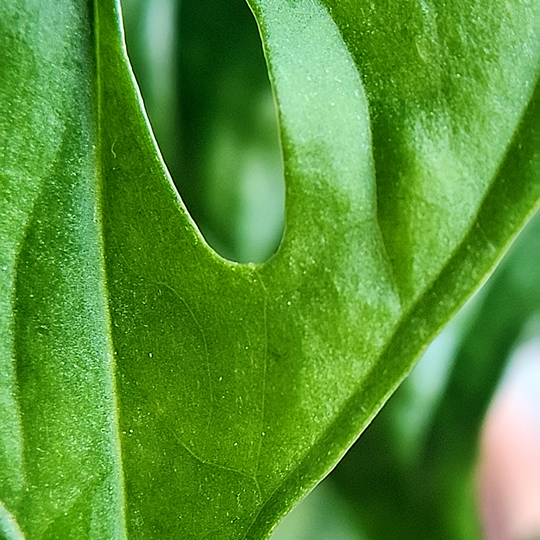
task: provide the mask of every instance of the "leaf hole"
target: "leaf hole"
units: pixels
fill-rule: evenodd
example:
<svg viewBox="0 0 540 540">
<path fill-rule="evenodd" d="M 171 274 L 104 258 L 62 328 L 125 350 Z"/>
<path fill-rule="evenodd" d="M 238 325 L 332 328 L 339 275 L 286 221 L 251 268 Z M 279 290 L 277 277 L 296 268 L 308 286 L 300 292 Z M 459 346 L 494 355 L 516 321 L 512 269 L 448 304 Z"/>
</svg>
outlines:
<svg viewBox="0 0 540 540">
<path fill-rule="evenodd" d="M 284 190 L 283 170 L 275 108 L 257 27 L 252 14 L 244 0 L 183 0 L 123 0 L 123 8 L 129 54 L 159 146 L 176 185 L 191 215 L 212 248 L 225 258 L 239 262 L 263 262 L 275 252 L 283 234 L 284 220 Z"/>
</svg>

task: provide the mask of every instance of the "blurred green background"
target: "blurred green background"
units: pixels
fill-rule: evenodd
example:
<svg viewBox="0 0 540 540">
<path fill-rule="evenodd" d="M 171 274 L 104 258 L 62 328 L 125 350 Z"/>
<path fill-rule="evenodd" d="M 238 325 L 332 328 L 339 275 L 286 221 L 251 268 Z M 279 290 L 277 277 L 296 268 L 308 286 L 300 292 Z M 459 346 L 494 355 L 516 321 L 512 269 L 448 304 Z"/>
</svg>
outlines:
<svg viewBox="0 0 540 540">
<path fill-rule="evenodd" d="M 331 475 L 282 522 L 274 533 L 273 540 L 478 539 L 482 537 L 475 486 L 479 436 L 483 418 L 513 349 L 540 330 L 540 218 L 533 219 L 486 286 L 463 309 L 431 345 L 414 371 Z M 244 0 L 122 0 L 128 49 L 153 129 L 169 169 L 185 203 L 208 243 L 225 258 L 243 262 L 263 262 L 275 251 L 283 230 L 284 187 L 275 110 L 256 25 Z M 515 540 L 510 536 L 500 536 L 501 540 Z"/>
<path fill-rule="evenodd" d="M 255 22 L 243 0 L 209 1 L 149 0 L 124 0 L 123 5 L 128 49 L 154 131 L 168 167 L 186 205 L 208 242 L 224 257 L 242 262 L 259 262 L 264 260 L 277 248 L 283 227 L 284 186 L 276 120 L 272 94 Z"/>
</svg>

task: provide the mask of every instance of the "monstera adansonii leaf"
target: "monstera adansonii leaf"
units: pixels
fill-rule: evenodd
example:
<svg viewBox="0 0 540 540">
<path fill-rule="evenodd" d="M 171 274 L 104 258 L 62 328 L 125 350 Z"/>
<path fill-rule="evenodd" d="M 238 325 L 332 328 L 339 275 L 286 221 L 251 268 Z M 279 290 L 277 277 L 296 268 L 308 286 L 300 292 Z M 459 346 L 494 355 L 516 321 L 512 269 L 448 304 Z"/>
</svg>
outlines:
<svg viewBox="0 0 540 540">
<path fill-rule="evenodd" d="M 485 278 L 540 200 L 539 128 L 540 3 L 536 0 L 429 0 L 374 3 L 363 0 L 251 0 L 260 27 L 279 118 L 286 186 L 286 229 L 278 252 L 263 265 L 236 264 L 220 259 L 203 241 L 168 177 L 145 118 L 123 46 L 118 5 L 112 0 L 4 0 L 0 5 L 0 533 L 4 539 L 262 539 L 290 506 L 327 474 L 405 376 L 428 341 Z"/>
</svg>

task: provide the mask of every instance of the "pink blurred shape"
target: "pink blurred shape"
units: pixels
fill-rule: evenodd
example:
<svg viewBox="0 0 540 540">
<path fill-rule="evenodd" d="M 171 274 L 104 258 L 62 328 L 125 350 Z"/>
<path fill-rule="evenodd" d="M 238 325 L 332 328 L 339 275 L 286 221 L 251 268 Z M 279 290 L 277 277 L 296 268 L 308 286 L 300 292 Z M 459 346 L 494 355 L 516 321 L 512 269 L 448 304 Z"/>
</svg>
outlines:
<svg viewBox="0 0 540 540">
<path fill-rule="evenodd" d="M 480 442 L 480 458 L 477 475 L 481 514 L 486 540 L 527 540 L 540 539 L 540 338 L 535 338 L 518 349 L 512 357 L 508 369 L 487 413 Z"/>
</svg>

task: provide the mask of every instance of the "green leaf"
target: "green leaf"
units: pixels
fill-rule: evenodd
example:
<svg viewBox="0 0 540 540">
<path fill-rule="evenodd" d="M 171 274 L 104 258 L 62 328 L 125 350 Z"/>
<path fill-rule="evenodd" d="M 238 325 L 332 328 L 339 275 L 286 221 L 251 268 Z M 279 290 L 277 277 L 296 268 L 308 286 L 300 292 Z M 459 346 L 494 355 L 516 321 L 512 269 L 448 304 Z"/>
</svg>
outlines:
<svg viewBox="0 0 540 540">
<path fill-rule="evenodd" d="M 117 6 L 112 0 L 70 1 L 57 5 L 9 0 L 0 5 L 0 241 L 0 531 L 6 539 L 100 538 L 264 538 L 284 512 L 331 469 L 401 381 L 425 345 L 486 276 L 536 206 L 540 197 L 538 133 L 539 3 L 519 2 L 404 3 L 394 6 L 308 0 L 257 0 L 252 6 L 260 26 L 279 114 L 287 191 L 286 230 L 277 255 L 263 265 L 239 265 L 222 260 L 207 247 L 180 202 L 154 145 L 125 56 Z"/>
</svg>

